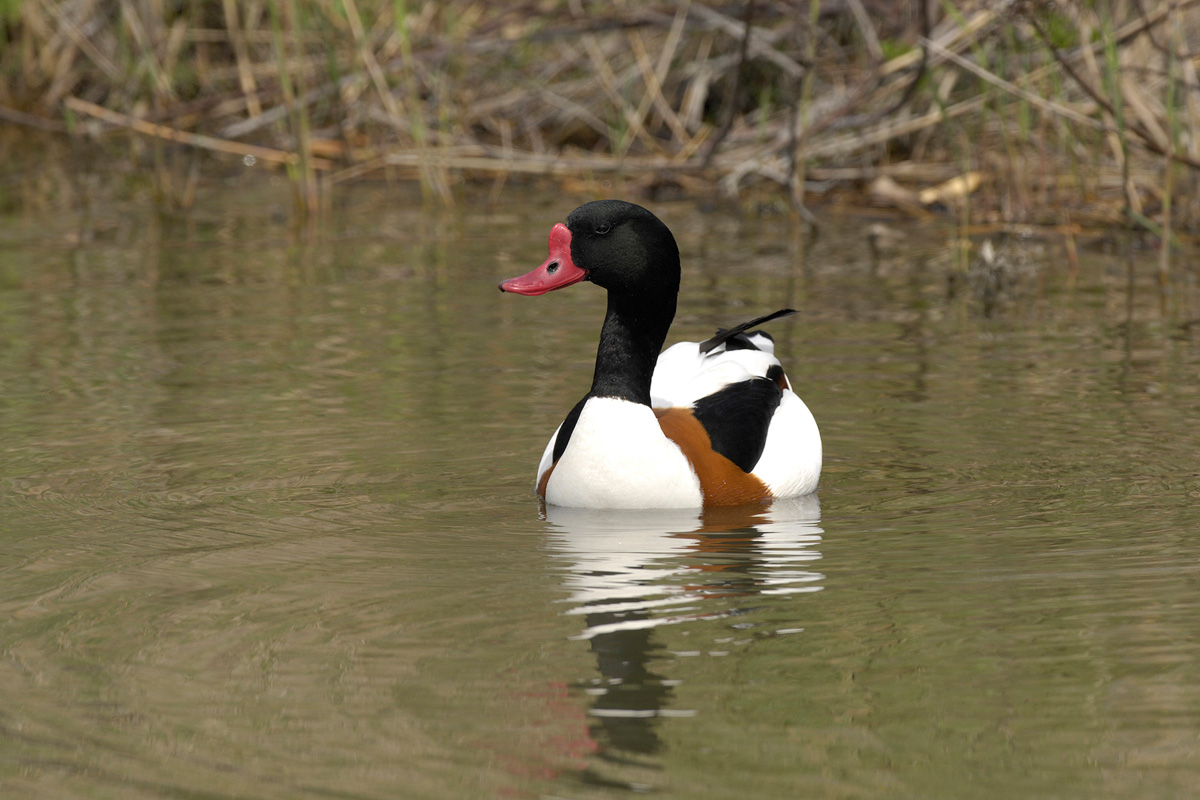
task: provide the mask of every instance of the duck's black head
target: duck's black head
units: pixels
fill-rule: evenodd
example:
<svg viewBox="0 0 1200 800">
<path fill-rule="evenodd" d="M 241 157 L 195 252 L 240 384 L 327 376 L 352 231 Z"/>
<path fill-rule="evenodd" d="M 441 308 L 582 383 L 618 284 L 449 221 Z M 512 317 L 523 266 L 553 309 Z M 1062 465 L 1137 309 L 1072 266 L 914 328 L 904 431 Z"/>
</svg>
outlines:
<svg viewBox="0 0 1200 800">
<path fill-rule="evenodd" d="M 680 275 L 679 251 L 672 233 L 654 214 L 639 205 L 617 200 L 603 200 L 584 204 L 571 213 L 566 222 L 571 234 L 571 256 L 576 265 L 588 271 L 589 280 L 610 291 L 625 294 L 659 295 L 664 292 L 677 293 Z"/>
<path fill-rule="evenodd" d="M 615 397 L 647 405 L 652 401 L 649 392 L 655 362 L 675 313 L 680 279 L 679 251 L 670 230 L 648 210 L 632 203 L 604 199 L 582 205 L 570 214 L 566 224 L 554 224 L 549 237 L 549 256 L 543 264 L 528 274 L 500 283 L 500 290 L 527 295 L 540 295 L 587 279 L 608 290 L 607 308 L 599 342 L 593 384 L 588 397 Z"/>
<path fill-rule="evenodd" d="M 581 205 L 568 216 L 566 225 L 556 224 L 549 235 L 549 258 L 534 271 L 500 284 L 500 290 L 530 295 L 538 295 L 587 279 L 615 294 L 637 301 L 670 303 L 672 309 L 679 286 L 680 268 L 678 247 L 669 229 L 651 212 L 639 205 L 617 200 L 600 200 Z"/>
</svg>

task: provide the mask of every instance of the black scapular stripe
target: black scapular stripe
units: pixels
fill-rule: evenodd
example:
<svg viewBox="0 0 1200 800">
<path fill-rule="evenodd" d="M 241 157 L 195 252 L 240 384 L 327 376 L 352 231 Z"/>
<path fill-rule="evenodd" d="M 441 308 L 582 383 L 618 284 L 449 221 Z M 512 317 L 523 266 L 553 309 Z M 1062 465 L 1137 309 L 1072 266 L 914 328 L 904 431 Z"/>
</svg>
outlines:
<svg viewBox="0 0 1200 800">
<path fill-rule="evenodd" d="M 557 434 L 552 456 L 552 464 L 557 462 L 565 451 L 584 405 L 591 396 L 590 394 L 579 401 L 566 416 Z"/>
<path fill-rule="evenodd" d="M 762 454 L 770 422 L 781 400 L 782 390 L 775 381 L 765 378 L 754 378 L 730 385 L 695 402 L 694 413 L 708 434 L 714 450 L 729 459 L 745 472 L 751 472 Z"/>
</svg>

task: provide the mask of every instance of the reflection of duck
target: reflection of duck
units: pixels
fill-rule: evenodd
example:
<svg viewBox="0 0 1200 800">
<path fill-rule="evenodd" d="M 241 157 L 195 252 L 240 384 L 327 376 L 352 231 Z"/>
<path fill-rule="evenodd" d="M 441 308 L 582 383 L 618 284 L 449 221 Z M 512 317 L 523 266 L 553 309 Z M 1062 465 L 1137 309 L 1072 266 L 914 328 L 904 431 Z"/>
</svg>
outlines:
<svg viewBox="0 0 1200 800">
<path fill-rule="evenodd" d="M 559 506 L 606 508 L 692 508 L 741 504 L 815 492 L 821 468 L 821 440 L 815 421 L 805 404 L 793 393 L 767 334 L 745 331 L 789 311 L 763 317 L 699 343 L 681 343 L 658 355 L 675 314 L 680 277 L 679 251 L 670 230 L 648 210 L 629 203 L 609 200 L 584 204 L 550 232 L 548 259 L 531 273 L 501 283 L 501 290 L 535 296 L 588 279 L 609 291 L 591 390 L 571 411 L 549 442 L 538 468 L 537 492 L 547 503 Z"/>
<path fill-rule="evenodd" d="M 697 511 L 668 509 L 603 511 L 550 506 L 546 508 L 554 549 L 572 562 L 564 582 L 575 614 L 618 613 L 618 617 L 597 628 L 591 626 L 580 635 L 585 639 L 610 630 L 653 627 L 689 618 L 723 616 L 726 610 L 694 607 L 707 594 L 728 594 L 721 573 L 728 571 L 730 559 L 742 562 L 741 569 L 751 575 L 744 594 L 777 594 L 812 591 L 820 575 L 807 570 L 806 565 L 820 556 L 813 548 L 820 540 L 818 496 L 808 495 L 799 498 L 775 500 L 770 506 L 744 506 Z"/>
<path fill-rule="evenodd" d="M 565 563 L 568 613 L 584 617 L 584 628 L 578 638 L 587 640 L 596 658 L 598 675 L 583 686 L 590 698 L 591 735 L 603 760 L 630 763 L 630 756 L 652 756 L 662 748 L 657 721 L 662 717 L 688 716 L 700 710 L 673 708 L 675 681 L 667 671 L 669 655 L 656 639 L 665 626 L 745 615 L 733 628 L 749 630 L 754 609 L 767 604 L 769 596 L 819 591 L 822 576 L 810 567 L 820 556 L 819 503 L 815 494 L 789 500 L 775 500 L 771 505 L 695 510 L 600 510 L 546 506 L 550 546 Z M 768 635 L 795 631 L 791 627 L 759 632 Z"/>
</svg>

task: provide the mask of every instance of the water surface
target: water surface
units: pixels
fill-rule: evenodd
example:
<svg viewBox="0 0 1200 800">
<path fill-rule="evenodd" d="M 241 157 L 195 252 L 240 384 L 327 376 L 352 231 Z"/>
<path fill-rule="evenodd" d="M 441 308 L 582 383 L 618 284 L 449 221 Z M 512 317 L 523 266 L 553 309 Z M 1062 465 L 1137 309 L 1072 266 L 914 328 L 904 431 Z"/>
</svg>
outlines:
<svg viewBox="0 0 1200 800">
<path fill-rule="evenodd" d="M 790 304 L 803 313 L 772 324 L 780 355 L 823 430 L 827 462 L 819 496 L 773 508 L 716 513 L 540 511 L 530 487 L 544 441 L 587 387 L 604 297 L 590 285 L 531 299 L 498 294 L 495 283 L 541 262 L 548 228 L 581 200 L 514 195 L 500 207 L 470 204 L 456 215 L 426 211 L 402 190 L 357 188 L 308 241 L 281 222 L 276 188 L 238 185 L 210 192 L 187 218 L 158 217 L 139 202 L 22 210 L 0 220 L 0 785 L 6 798 L 613 797 L 643 790 L 675 798 L 1181 797 L 1200 794 L 1200 524 L 1198 297 L 1194 267 L 1178 266 L 1165 299 L 1154 284 L 1156 252 L 1085 240 L 1074 272 L 1054 240 L 1002 241 L 1017 260 L 998 297 L 983 297 L 980 280 L 958 279 L 952 230 L 891 223 L 902 243 L 873 258 L 861 220 L 826 217 L 817 241 L 798 236 L 784 216 L 656 204 L 684 246 L 684 290 L 672 341 Z"/>
</svg>

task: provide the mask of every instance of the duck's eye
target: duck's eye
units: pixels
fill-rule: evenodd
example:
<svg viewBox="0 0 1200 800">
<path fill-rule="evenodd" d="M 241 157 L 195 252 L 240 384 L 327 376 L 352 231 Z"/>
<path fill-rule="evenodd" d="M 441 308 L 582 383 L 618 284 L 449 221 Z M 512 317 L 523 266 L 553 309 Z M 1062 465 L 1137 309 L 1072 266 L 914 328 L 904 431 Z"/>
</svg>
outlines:
<svg viewBox="0 0 1200 800">
<path fill-rule="evenodd" d="M 600 223 L 595 229 L 595 233 L 598 235 L 604 235 L 611 231 L 611 225 L 607 223 Z"/>
</svg>

